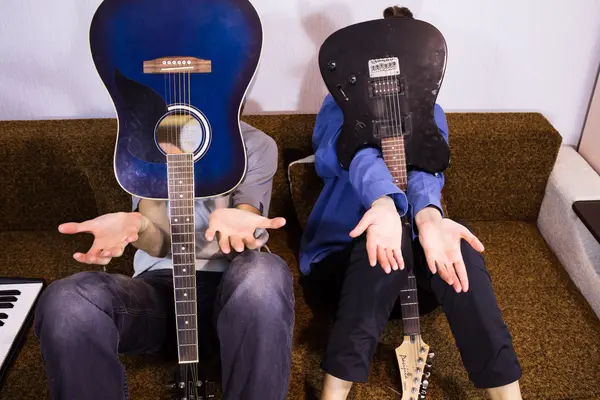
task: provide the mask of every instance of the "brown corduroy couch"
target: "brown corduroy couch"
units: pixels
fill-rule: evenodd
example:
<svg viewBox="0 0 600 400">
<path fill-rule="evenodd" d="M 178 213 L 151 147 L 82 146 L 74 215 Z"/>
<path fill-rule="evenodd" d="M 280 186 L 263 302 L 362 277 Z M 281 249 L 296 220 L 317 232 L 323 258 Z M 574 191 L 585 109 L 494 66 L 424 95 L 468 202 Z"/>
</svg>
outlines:
<svg viewBox="0 0 600 400">
<path fill-rule="evenodd" d="M 522 389 L 526 399 L 562 400 L 600 399 L 600 323 L 539 234 L 535 223 L 546 184 L 560 144 L 560 136 L 540 114 L 463 114 L 449 113 L 448 117 L 452 158 L 444 194 L 448 213 L 455 219 L 466 221 L 486 246 L 485 257 L 504 318 L 511 331 L 523 370 Z M 56 228 L 61 222 L 85 220 L 104 213 L 130 210 L 130 199 L 117 184 L 112 170 L 116 121 L 111 119 L 0 122 L 0 276 L 44 277 L 48 283 L 86 269 L 101 270 L 76 263 L 71 256 L 73 252 L 87 249 L 91 242 L 89 235 L 67 236 L 59 234 Z M 269 248 L 285 259 L 298 279 L 297 253 L 301 227 L 321 186 L 309 165 L 293 171 L 295 203 L 290 193 L 286 167 L 290 162 L 312 154 L 310 140 L 315 115 L 251 116 L 243 119 L 270 134 L 277 141 L 280 151 L 280 167 L 275 179 L 271 213 L 289 219 L 286 228 L 273 233 Z M 304 301 L 301 288 L 296 284 L 296 320 L 289 399 L 310 399 L 319 394 L 321 375 L 319 363 L 326 337 L 327 323 L 316 319 Z M 438 309 L 422 318 L 423 338 L 437 353 L 428 399 L 485 399 L 468 380 L 443 313 Z M 376 354 L 368 384 L 356 385 L 352 392 L 353 399 L 398 399 L 399 379 L 393 351 L 402 338 L 401 321 L 391 321 L 386 330 Z M 48 397 L 38 342 L 30 329 L 25 345 L 0 390 L 0 399 L 39 399 Z M 127 369 L 132 399 L 163 399 L 168 395 L 164 384 L 171 378 L 172 366 L 153 356 L 122 357 Z M 131 274 L 132 250 L 108 266 L 109 272 Z"/>
</svg>

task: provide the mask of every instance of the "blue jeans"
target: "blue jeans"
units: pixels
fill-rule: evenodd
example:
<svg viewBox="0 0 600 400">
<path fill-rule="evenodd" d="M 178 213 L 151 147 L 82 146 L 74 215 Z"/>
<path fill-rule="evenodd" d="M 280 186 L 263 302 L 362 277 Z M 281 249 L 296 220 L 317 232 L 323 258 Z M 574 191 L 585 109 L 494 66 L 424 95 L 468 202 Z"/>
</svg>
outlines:
<svg viewBox="0 0 600 400">
<path fill-rule="evenodd" d="M 172 270 L 149 271 L 135 278 L 98 272 L 83 272 L 52 283 L 43 293 L 36 309 L 34 328 L 39 339 L 52 399 L 128 399 L 128 394 L 125 370 L 118 357 L 118 353 L 155 354 L 170 349 L 176 354 L 173 344 L 175 336 Z M 225 273 L 199 272 L 197 276 L 198 310 L 198 332 L 200 345 L 209 343 L 212 335 L 220 341 L 223 389 L 225 399 L 284 399 L 287 393 L 291 363 L 291 350 L 294 319 L 294 298 L 291 272 L 283 260 L 276 255 L 254 251 L 245 251 L 234 259 Z"/>
</svg>

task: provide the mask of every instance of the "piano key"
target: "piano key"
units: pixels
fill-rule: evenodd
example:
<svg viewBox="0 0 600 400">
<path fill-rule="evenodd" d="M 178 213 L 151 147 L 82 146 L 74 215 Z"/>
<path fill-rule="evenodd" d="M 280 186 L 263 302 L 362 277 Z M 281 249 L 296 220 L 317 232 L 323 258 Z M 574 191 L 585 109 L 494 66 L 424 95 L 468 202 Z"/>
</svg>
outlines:
<svg viewBox="0 0 600 400">
<path fill-rule="evenodd" d="M 4 322 L 2 321 L 0 321 L 0 327 L 3 326 L 4 326 Z"/>
<path fill-rule="evenodd" d="M 3 302 L 15 302 L 17 301 L 17 297 L 11 296 L 0 296 L 0 303 Z"/>
<path fill-rule="evenodd" d="M 43 285 L 41 282 L 28 282 L 24 283 L 4 283 L 0 284 L 0 296 L 17 296 L 17 301 L 13 303 L 0 303 L 0 322 L 3 324 L 0 329 L 0 365 L 3 365 L 7 359 L 11 348 L 18 337 L 19 332 L 23 326 L 29 313 L 32 309 Z"/>
</svg>

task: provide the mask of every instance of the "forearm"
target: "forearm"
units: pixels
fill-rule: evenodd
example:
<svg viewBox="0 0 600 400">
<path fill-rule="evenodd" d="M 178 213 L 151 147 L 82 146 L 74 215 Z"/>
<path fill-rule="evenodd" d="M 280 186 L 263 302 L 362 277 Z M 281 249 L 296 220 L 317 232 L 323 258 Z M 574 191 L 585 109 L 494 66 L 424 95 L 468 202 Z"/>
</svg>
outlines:
<svg viewBox="0 0 600 400">
<path fill-rule="evenodd" d="M 379 155 L 378 150 L 371 148 L 367 148 L 358 152 L 355 156 L 349 168 L 349 181 L 363 206 L 368 209 L 377 200 L 383 197 L 387 197 L 392 199 L 401 215 L 405 214 L 408 208 L 408 204 L 406 196 L 394 182 L 391 173 L 383 160 Z"/>
<path fill-rule="evenodd" d="M 138 239 L 132 243 L 133 246 L 149 254 L 150 256 L 162 258 L 167 256 L 169 252 L 171 244 L 170 233 L 162 228 L 147 217 L 142 214 L 142 226 L 138 235 Z"/>
</svg>

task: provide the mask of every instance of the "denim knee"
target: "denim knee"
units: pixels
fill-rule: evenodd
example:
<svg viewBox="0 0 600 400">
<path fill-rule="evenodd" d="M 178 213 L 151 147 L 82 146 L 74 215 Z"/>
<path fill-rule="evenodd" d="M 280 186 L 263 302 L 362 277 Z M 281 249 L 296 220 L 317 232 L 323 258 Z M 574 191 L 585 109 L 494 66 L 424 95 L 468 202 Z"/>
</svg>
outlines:
<svg viewBox="0 0 600 400">
<path fill-rule="evenodd" d="M 255 251 L 245 251 L 233 260 L 224 275 L 221 284 L 221 291 L 225 302 L 234 303 L 234 307 L 239 308 L 242 313 L 246 310 L 253 311 L 261 311 L 257 314 L 265 319 L 289 309 L 293 311 L 294 301 L 292 273 L 286 263 L 277 255 Z"/>
<path fill-rule="evenodd" d="M 112 321 L 107 317 L 103 320 L 97 317 L 105 312 L 111 301 L 109 293 L 103 291 L 101 283 L 97 276 L 98 272 L 83 272 L 54 282 L 44 290 L 35 309 L 34 332 L 38 338 L 44 337 L 44 341 L 49 340 L 55 345 L 67 344 L 77 335 L 88 334 L 93 331 L 98 332 L 102 331 L 100 323 Z"/>
</svg>

